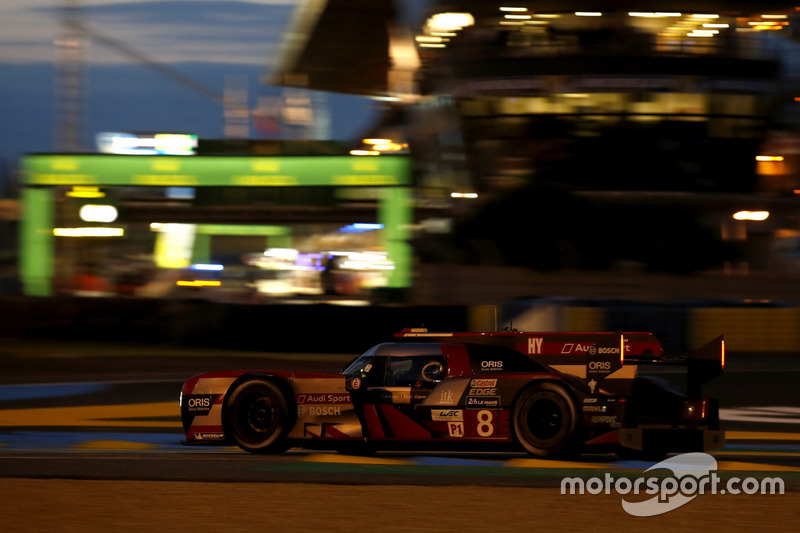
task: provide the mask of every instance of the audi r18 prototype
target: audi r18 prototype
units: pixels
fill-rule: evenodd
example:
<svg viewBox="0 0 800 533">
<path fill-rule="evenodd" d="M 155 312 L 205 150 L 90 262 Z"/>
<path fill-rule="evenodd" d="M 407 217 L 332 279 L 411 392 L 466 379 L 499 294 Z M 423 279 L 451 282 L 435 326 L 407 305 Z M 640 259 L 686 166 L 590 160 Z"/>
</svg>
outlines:
<svg viewBox="0 0 800 533">
<path fill-rule="evenodd" d="M 671 452 L 708 451 L 724 446 L 724 432 L 720 430 L 717 401 L 701 396 L 701 386 L 724 369 L 724 341 L 721 336 L 685 357 L 665 357 L 660 343 L 650 332 L 544 333 L 509 331 L 481 333 L 434 333 L 423 330 L 403 330 L 391 341 L 374 346 L 337 374 L 254 370 L 215 372 L 192 377 L 181 387 L 181 415 L 187 443 L 232 443 L 252 453 L 280 453 L 291 447 L 361 450 L 402 447 L 419 450 L 470 445 L 485 449 L 496 447 L 521 449 L 535 456 L 571 455 L 592 451 L 615 451 L 621 455 L 657 457 Z M 655 378 L 636 374 L 643 364 L 686 365 L 687 389 L 684 393 Z"/>
</svg>

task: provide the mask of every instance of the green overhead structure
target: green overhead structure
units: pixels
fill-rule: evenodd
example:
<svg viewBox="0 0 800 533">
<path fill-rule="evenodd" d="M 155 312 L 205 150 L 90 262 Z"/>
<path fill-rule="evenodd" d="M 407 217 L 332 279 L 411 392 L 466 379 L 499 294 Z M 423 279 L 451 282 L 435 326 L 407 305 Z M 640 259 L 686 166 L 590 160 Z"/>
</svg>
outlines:
<svg viewBox="0 0 800 533">
<path fill-rule="evenodd" d="M 404 156 L 378 156 L 370 157 L 348 156 L 279 157 L 191 156 L 138 156 L 48 154 L 26 156 L 22 163 L 25 183 L 35 185 L 132 186 L 250 187 L 363 186 L 410 186 L 410 160 Z"/>
<path fill-rule="evenodd" d="M 119 186 L 176 187 L 384 187 L 379 201 L 378 218 L 384 225 L 384 245 L 395 266 L 388 283 L 389 288 L 407 288 L 411 280 L 411 251 L 408 240 L 412 215 L 410 158 L 403 156 L 362 157 L 358 156 L 289 156 L 273 157 L 251 156 L 148 156 L 57 154 L 37 154 L 24 157 L 21 162 L 23 190 L 21 195 L 22 205 L 20 272 L 25 294 L 44 296 L 52 294 L 54 254 L 54 186 L 110 187 Z M 206 236 L 216 234 L 239 235 L 264 235 L 280 238 L 289 235 L 287 228 L 279 226 L 199 225 L 196 234 Z M 193 254 L 198 258 L 208 254 L 207 241 Z"/>
</svg>

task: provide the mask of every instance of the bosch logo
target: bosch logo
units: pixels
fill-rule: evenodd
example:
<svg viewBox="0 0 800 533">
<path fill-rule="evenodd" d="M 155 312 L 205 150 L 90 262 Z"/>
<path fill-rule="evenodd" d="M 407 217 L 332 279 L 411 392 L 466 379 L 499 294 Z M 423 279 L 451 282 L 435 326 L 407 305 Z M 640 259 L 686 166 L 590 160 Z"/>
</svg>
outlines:
<svg viewBox="0 0 800 533">
<path fill-rule="evenodd" d="M 611 371 L 611 363 L 607 361 L 591 361 L 588 366 L 590 370 L 602 370 Z"/>
<path fill-rule="evenodd" d="M 588 352 L 591 355 L 596 355 L 619 354 L 619 348 L 613 347 L 603 347 L 597 348 L 599 347 L 593 345 L 589 347 Z"/>
<path fill-rule="evenodd" d="M 619 352 L 619 348 L 612 348 L 608 347 L 610 348 L 598 348 L 597 351 L 598 354 L 618 354 Z"/>
</svg>

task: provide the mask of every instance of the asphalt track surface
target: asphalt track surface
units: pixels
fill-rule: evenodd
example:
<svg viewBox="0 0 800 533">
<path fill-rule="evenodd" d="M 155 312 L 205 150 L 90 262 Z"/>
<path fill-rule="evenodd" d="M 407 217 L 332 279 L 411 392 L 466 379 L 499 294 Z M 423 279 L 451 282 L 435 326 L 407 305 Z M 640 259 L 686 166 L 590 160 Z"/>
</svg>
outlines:
<svg viewBox="0 0 800 533">
<path fill-rule="evenodd" d="M 780 477 L 787 489 L 784 495 L 705 494 L 675 510 L 657 517 L 635 518 L 622 510 L 620 493 L 562 495 L 559 486 L 563 477 L 639 477 L 652 463 L 620 460 L 610 455 L 586 456 L 574 461 L 537 460 L 518 453 L 386 453 L 365 457 L 294 449 L 278 457 L 252 456 L 232 447 L 189 447 L 182 445 L 177 399 L 181 382 L 193 374 L 211 370 L 251 368 L 337 370 L 355 354 L 266 354 L 152 346 L 58 343 L 5 339 L 0 346 L 0 526 L 3 531 L 161 531 L 181 528 L 238 531 L 354 531 L 529 531 L 537 529 L 605 531 L 625 527 L 639 531 L 710 528 L 717 530 L 796 530 L 800 515 L 800 358 L 767 355 L 731 356 L 725 374 L 708 386 L 708 394 L 720 397 L 728 440 L 725 450 L 715 453 L 721 479 Z M 679 373 L 662 376 L 680 382 Z"/>
</svg>

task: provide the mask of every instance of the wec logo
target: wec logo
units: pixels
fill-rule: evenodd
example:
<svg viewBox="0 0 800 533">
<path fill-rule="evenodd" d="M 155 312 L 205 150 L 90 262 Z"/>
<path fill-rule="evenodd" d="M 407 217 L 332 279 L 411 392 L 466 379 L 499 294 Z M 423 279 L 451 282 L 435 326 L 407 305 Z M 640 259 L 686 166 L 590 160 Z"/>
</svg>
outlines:
<svg viewBox="0 0 800 533">
<path fill-rule="evenodd" d="M 717 461 L 713 456 L 703 453 L 689 453 L 668 458 L 646 469 L 644 474 L 661 469 L 669 470 L 672 475 L 664 477 L 615 478 L 608 472 L 603 478 L 595 477 L 585 480 L 575 477 L 563 478 L 561 482 L 561 494 L 611 494 L 612 490 L 622 496 L 622 507 L 628 514 L 639 517 L 657 516 L 674 510 L 694 500 L 698 494 L 784 494 L 785 488 L 783 478 L 743 478 L 733 477 L 723 482 L 716 473 Z M 643 500 L 630 497 L 642 494 L 653 496 Z"/>
</svg>

